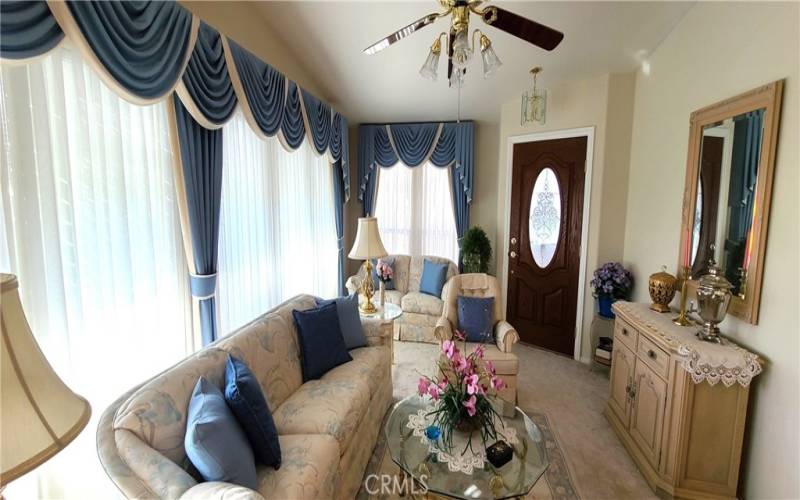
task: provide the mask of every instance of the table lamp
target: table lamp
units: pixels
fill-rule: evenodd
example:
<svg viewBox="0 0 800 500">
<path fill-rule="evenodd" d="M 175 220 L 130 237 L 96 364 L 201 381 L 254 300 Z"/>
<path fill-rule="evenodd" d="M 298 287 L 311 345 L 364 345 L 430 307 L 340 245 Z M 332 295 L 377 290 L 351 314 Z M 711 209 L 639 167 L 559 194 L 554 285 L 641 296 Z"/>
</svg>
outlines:
<svg viewBox="0 0 800 500">
<path fill-rule="evenodd" d="M 379 232 L 377 221 L 376 217 L 363 217 L 358 219 L 358 223 L 357 232 L 354 244 L 348 256 L 351 259 L 358 260 L 362 259 L 365 260 L 365 275 L 361 285 L 361 292 L 365 299 L 360 306 L 361 311 L 366 314 L 376 313 L 377 309 L 371 301 L 374 291 L 374 285 L 372 277 L 372 263 L 370 259 L 384 257 L 388 255 L 382 243 Z"/>
<path fill-rule="evenodd" d="M 57 375 L 41 351 L 30 329 L 23 310 L 18 291 L 18 281 L 14 275 L 0 273 L 0 328 L 2 335 L 2 344 L 0 348 L 0 449 L 0 491 L 11 481 L 37 467 L 65 448 L 81 431 L 88 423 L 91 413 L 90 405 L 85 399 L 71 391 Z"/>
</svg>

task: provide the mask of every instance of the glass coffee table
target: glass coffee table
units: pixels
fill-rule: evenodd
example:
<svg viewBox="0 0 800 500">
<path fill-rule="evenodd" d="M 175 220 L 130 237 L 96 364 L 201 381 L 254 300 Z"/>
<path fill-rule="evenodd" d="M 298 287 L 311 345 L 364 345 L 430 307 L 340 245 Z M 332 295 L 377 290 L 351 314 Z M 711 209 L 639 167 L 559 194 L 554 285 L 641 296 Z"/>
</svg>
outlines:
<svg viewBox="0 0 800 500">
<path fill-rule="evenodd" d="M 437 458 L 437 453 L 431 452 L 430 441 L 422 436 L 414 435 L 414 425 L 409 426 L 410 419 L 418 418 L 420 411 L 430 407 L 430 399 L 413 395 L 394 405 L 384 430 L 392 460 L 409 476 L 430 493 L 461 499 L 499 499 L 521 497 L 529 492 L 546 470 L 549 464 L 542 434 L 530 418 L 517 407 L 499 398 L 495 399 L 496 408 L 505 426 L 515 432 L 517 442 L 513 444 L 514 454 L 510 461 L 497 469 L 486 460 L 482 467 L 473 467 L 470 474 L 460 471 L 453 471 L 449 464 Z M 482 447 L 480 435 L 476 433 L 473 437 L 473 448 Z"/>
</svg>

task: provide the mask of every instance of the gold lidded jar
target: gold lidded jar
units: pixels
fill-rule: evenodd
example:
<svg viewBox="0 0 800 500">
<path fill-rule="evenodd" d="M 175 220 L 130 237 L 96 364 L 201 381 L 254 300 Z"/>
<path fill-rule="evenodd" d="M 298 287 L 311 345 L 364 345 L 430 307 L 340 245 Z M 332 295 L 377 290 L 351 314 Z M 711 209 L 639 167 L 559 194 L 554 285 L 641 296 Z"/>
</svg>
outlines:
<svg viewBox="0 0 800 500">
<path fill-rule="evenodd" d="M 662 270 L 649 276 L 649 292 L 652 302 L 649 308 L 660 313 L 670 312 L 669 304 L 673 299 L 675 295 L 677 281 L 676 277 L 666 272 L 666 266 L 662 266 Z"/>
</svg>

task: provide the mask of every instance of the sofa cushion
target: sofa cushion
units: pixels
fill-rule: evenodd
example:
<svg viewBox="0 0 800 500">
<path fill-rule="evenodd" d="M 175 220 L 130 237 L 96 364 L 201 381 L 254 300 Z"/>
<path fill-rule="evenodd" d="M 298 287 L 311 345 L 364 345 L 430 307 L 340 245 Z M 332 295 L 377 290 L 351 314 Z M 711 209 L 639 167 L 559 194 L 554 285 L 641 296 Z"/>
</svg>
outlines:
<svg viewBox="0 0 800 500">
<path fill-rule="evenodd" d="M 369 387 L 370 397 L 374 395 L 389 372 L 391 362 L 389 349 L 385 347 L 366 347 L 349 351 L 354 360 L 331 370 L 322 377 L 321 381 L 334 382 L 346 382 L 356 380 L 364 380 Z"/>
<path fill-rule="evenodd" d="M 517 375 L 518 371 L 518 357 L 513 353 L 506 353 L 499 350 L 495 344 L 486 344 L 467 342 L 467 352 L 471 354 L 477 346 L 482 345 L 485 350 L 484 359 L 492 362 L 498 375 Z"/>
<path fill-rule="evenodd" d="M 317 379 L 334 367 L 352 360 L 346 348 L 341 330 L 336 304 L 332 302 L 316 309 L 292 312 L 297 328 L 299 341 L 301 348 L 301 364 L 304 382 Z"/>
<path fill-rule="evenodd" d="M 365 380 L 334 381 L 314 380 L 306 383 L 283 403 L 273 414 L 279 434 L 326 434 L 335 438 L 339 444 L 340 453 L 344 452 L 367 409 L 370 399 L 370 389 Z"/>
<path fill-rule="evenodd" d="M 466 340 L 470 342 L 493 342 L 494 308 L 494 297 L 479 297 L 457 296 L 458 318 L 458 328 L 464 332 L 466 336 Z"/>
<path fill-rule="evenodd" d="M 441 315 L 443 308 L 444 301 L 438 297 L 419 292 L 410 292 L 401 298 L 401 307 L 404 312 L 423 314 L 439 317 Z"/>
<path fill-rule="evenodd" d="M 391 290 L 389 291 L 385 291 L 385 301 L 394 305 L 401 306 L 401 302 L 404 295 L 404 293 L 397 290 Z M 378 299 L 379 301 L 379 296 Z"/>
<path fill-rule="evenodd" d="M 256 379 L 245 363 L 229 354 L 226 366 L 225 385 L 224 393 L 226 402 L 234 414 L 245 433 L 249 441 L 256 459 L 262 464 L 278 468 L 281 462 L 281 454 L 277 431 L 268 404 Z"/>
<path fill-rule="evenodd" d="M 227 405 L 224 396 L 215 385 L 200 377 L 192 394 L 188 409 L 187 428 L 184 441 L 187 455 L 205 481 L 223 481 L 253 489 L 257 488 L 256 471 L 253 453 L 247 439 L 236 418 Z"/>
<path fill-rule="evenodd" d="M 420 292 L 428 294 L 437 297 L 441 297 L 446 278 L 448 267 L 445 263 L 434 263 L 425 258 L 423 265 L 423 271 L 420 283 Z"/>
<path fill-rule="evenodd" d="M 326 434 L 316 435 L 280 435 L 280 445 L 284 453 L 284 465 L 278 470 L 262 466 L 257 469 L 258 479 L 258 492 L 266 499 L 289 499 L 304 500 L 333 499 L 340 454 L 336 440 Z"/>
<path fill-rule="evenodd" d="M 414 256 L 409 258 L 408 285 L 407 292 L 419 292 L 425 260 L 437 264 L 445 264 L 447 268 L 446 280 L 450 278 L 454 275 L 458 274 L 458 269 L 455 263 L 446 258 L 433 256 Z"/>
<path fill-rule="evenodd" d="M 320 306 L 335 302 L 336 304 L 340 327 L 344 339 L 345 345 L 348 350 L 366 346 L 367 342 L 362 326 L 358 309 L 358 294 L 355 293 L 350 296 L 327 300 L 317 299 L 316 304 Z"/>
</svg>

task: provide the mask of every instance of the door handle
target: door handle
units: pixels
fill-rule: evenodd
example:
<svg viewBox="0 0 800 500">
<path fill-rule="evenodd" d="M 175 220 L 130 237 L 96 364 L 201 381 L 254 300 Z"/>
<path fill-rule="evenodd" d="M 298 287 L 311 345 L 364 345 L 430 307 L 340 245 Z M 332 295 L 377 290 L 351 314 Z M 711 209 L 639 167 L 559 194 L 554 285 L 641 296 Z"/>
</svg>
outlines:
<svg viewBox="0 0 800 500">
<path fill-rule="evenodd" d="M 511 244 L 514 245 L 518 242 L 517 241 L 516 237 L 512 237 L 510 241 Z"/>
<path fill-rule="evenodd" d="M 515 251 L 511 251 L 510 254 L 510 256 L 512 259 L 517 257 L 517 253 Z"/>
</svg>

